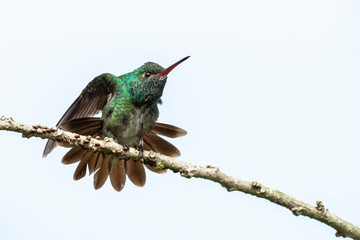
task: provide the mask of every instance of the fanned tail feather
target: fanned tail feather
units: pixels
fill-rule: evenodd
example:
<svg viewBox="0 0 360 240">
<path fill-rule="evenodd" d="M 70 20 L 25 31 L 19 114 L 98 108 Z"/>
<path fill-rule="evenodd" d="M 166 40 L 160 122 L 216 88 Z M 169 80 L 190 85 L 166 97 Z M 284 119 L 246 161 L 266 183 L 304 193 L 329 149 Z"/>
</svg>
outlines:
<svg viewBox="0 0 360 240">
<path fill-rule="evenodd" d="M 74 180 L 78 180 L 84 177 L 88 167 L 89 175 L 95 172 L 94 177 L 94 188 L 97 189 L 101 188 L 104 184 L 109 176 L 113 188 L 117 191 L 121 191 L 124 187 L 127 175 L 132 182 L 137 186 L 144 186 L 146 179 L 145 169 L 142 163 L 130 160 L 126 161 L 117 159 L 113 156 L 97 152 L 90 152 L 83 149 L 79 146 L 74 146 L 65 154 L 61 163 L 68 164 L 79 162 L 73 176 Z M 158 135 L 162 135 L 173 138 L 182 136 L 186 134 L 186 131 L 180 128 L 167 124 L 157 123 L 151 131 L 150 131 L 143 137 L 145 150 L 153 151 L 170 156 L 175 157 L 180 155 L 180 151 L 173 145 Z M 60 127 L 65 130 L 83 135 L 102 136 L 102 119 L 91 117 L 74 119 L 62 123 Z M 167 170 L 158 168 L 156 166 L 144 165 L 150 170 L 157 173 L 163 173 Z M 133 147 L 138 147 L 137 140 Z"/>
<path fill-rule="evenodd" d="M 129 160 L 125 162 L 126 173 L 129 178 L 135 185 L 140 187 L 145 185 L 146 177 L 145 171 L 142 163 L 140 162 L 134 162 L 133 160 Z"/>
<path fill-rule="evenodd" d="M 74 173 L 73 178 L 74 180 L 78 180 L 82 178 L 86 175 L 86 171 L 87 165 L 90 160 L 91 159 L 96 157 L 96 154 L 94 154 L 91 152 L 86 151 L 86 152 L 83 156 Z"/>
<path fill-rule="evenodd" d="M 151 131 L 150 131 L 143 137 L 144 141 L 147 145 L 151 146 L 151 148 L 155 150 L 155 151 L 168 156 L 175 157 L 180 156 L 180 151 L 173 145 L 167 141 L 160 137 L 156 134 Z"/>
<path fill-rule="evenodd" d="M 110 171 L 110 180 L 113 187 L 116 191 L 121 191 L 123 188 L 125 184 L 126 178 L 125 161 L 121 160 L 122 161 L 116 160 L 115 164 L 111 164 Z"/>
<path fill-rule="evenodd" d="M 94 187 L 96 190 L 102 187 L 106 181 L 108 177 L 109 173 L 109 157 L 104 154 L 102 154 L 102 164 L 99 170 L 95 173 L 94 178 Z"/>
<path fill-rule="evenodd" d="M 101 167 L 101 164 L 99 160 L 100 156 L 103 153 L 97 152 L 99 153 L 93 153 L 94 157 L 93 157 L 88 161 L 88 165 L 89 175 L 90 175 L 94 172 Z"/>
<path fill-rule="evenodd" d="M 184 130 L 178 127 L 172 125 L 161 123 L 156 123 L 154 127 L 153 127 L 151 131 L 157 134 L 172 138 L 175 138 L 183 136 L 187 134 L 188 133 Z"/>
</svg>

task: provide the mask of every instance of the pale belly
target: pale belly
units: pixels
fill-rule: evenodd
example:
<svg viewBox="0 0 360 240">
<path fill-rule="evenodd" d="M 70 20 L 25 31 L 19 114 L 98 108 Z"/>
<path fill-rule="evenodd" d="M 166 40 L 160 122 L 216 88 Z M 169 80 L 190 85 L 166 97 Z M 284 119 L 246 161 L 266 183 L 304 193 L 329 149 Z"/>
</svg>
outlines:
<svg viewBox="0 0 360 240">
<path fill-rule="evenodd" d="M 112 138 L 119 143 L 123 144 L 132 145 L 135 143 L 137 137 L 140 137 L 147 133 L 154 126 L 156 121 L 158 117 L 158 111 L 157 107 L 155 108 L 145 109 L 137 108 L 129 113 L 124 117 L 115 121 L 112 121 L 111 124 L 105 124 L 103 128 L 104 135 Z"/>
</svg>

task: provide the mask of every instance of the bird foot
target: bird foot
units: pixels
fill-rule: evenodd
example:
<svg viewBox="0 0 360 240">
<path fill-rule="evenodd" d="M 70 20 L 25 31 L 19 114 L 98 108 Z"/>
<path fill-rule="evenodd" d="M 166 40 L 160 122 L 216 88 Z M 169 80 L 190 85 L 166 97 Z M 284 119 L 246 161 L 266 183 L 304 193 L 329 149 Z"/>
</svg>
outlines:
<svg viewBox="0 0 360 240">
<path fill-rule="evenodd" d="M 144 149 L 139 149 L 139 157 L 142 158 L 143 158 L 144 154 Z"/>
<path fill-rule="evenodd" d="M 122 144 L 124 151 L 129 151 L 130 148 L 129 147 L 127 144 Z"/>
</svg>

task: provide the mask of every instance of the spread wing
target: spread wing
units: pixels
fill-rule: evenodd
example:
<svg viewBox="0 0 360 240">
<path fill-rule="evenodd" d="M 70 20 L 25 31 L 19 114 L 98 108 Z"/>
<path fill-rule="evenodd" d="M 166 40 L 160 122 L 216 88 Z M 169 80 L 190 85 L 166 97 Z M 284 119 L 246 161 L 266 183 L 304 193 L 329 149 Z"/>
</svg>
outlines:
<svg viewBox="0 0 360 240">
<path fill-rule="evenodd" d="M 113 93 L 114 93 L 115 87 L 119 80 L 116 76 L 106 73 L 95 77 L 85 88 L 61 118 L 56 126 L 59 127 L 65 122 L 69 120 L 80 118 L 89 117 L 94 115 L 102 111 L 105 106 Z M 52 140 L 48 140 L 43 153 L 43 157 L 45 157 L 57 146 L 56 141 Z"/>
</svg>

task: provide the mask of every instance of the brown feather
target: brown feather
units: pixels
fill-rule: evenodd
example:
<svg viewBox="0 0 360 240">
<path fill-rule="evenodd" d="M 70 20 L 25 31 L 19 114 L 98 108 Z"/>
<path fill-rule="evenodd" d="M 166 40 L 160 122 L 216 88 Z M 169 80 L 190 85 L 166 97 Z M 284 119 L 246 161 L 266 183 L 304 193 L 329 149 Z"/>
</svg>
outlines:
<svg viewBox="0 0 360 240">
<path fill-rule="evenodd" d="M 107 156 L 103 156 L 103 159 L 101 167 L 95 174 L 94 177 L 94 187 L 96 190 L 102 187 L 106 181 L 108 177 L 109 173 L 109 160 Z"/>
<path fill-rule="evenodd" d="M 89 159 L 88 164 L 89 175 L 90 175 L 96 170 L 95 167 L 100 156 L 100 155 L 99 151 L 98 153 L 94 153 L 93 152 L 92 157 L 93 158 Z"/>
<path fill-rule="evenodd" d="M 86 167 L 88 162 L 95 154 L 91 152 L 86 152 L 82 158 L 75 171 L 73 177 L 74 180 L 78 180 L 82 178 L 86 175 Z"/>
<path fill-rule="evenodd" d="M 91 116 L 96 114 L 103 109 L 104 106 L 106 105 L 109 93 L 104 89 L 99 88 L 94 91 L 90 92 L 86 90 L 86 87 L 84 90 L 65 113 L 57 125 L 61 125 L 62 123 L 72 119 L 81 118 Z"/>
<path fill-rule="evenodd" d="M 173 145 L 167 141 L 163 139 L 154 133 L 153 132 L 149 132 L 142 138 L 144 138 L 144 142 L 145 142 L 154 149 L 158 152 L 165 155 L 169 156 L 174 157 L 180 156 L 180 151 Z"/>
<path fill-rule="evenodd" d="M 105 156 L 105 154 L 104 153 L 100 153 L 100 154 L 95 165 L 94 171 L 96 171 L 102 166 Z"/>
<path fill-rule="evenodd" d="M 69 148 L 72 147 L 68 142 L 62 141 L 61 142 L 57 142 L 57 145 L 63 147 Z"/>
<path fill-rule="evenodd" d="M 96 136 L 100 136 L 101 134 L 101 129 L 100 129 L 96 127 L 92 128 L 89 128 L 81 131 L 77 131 L 74 133 L 79 133 L 77 134 L 88 136 L 86 135 Z"/>
<path fill-rule="evenodd" d="M 143 144 L 144 150 L 156 152 L 157 153 L 158 151 L 148 142 L 149 138 L 150 137 L 145 135 L 143 138 Z M 135 147 L 136 148 L 138 148 L 137 144 Z"/>
<path fill-rule="evenodd" d="M 144 144 L 143 142 L 144 150 L 150 151 L 152 151 L 156 152 L 156 150 L 145 141 L 145 138 L 144 140 Z"/>
<path fill-rule="evenodd" d="M 172 138 L 175 138 L 183 136 L 187 134 L 188 133 L 184 130 L 178 127 L 172 125 L 160 123 L 156 123 L 154 127 L 153 127 L 151 131 L 157 134 Z"/>
<path fill-rule="evenodd" d="M 84 132 L 87 132 L 97 130 L 95 129 L 100 129 L 100 126 L 98 125 L 86 125 L 84 124 L 82 128 L 74 129 L 73 127 L 72 129 L 70 128 L 60 127 L 63 129 L 67 131 L 80 134 L 85 135 Z"/>
<path fill-rule="evenodd" d="M 158 168 L 155 166 L 150 165 L 146 164 L 145 165 L 150 171 L 160 174 L 166 173 L 167 170 L 165 169 Z"/>
<path fill-rule="evenodd" d="M 161 174 L 161 173 L 165 173 L 166 171 L 166 169 L 164 169 L 156 168 L 156 166 L 152 166 L 147 164 L 144 164 L 150 171 Z M 156 150 L 149 145 L 146 141 L 146 139 L 144 139 L 144 145 L 143 143 L 144 149 L 144 150 L 157 152 Z M 138 144 L 139 139 L 137 139 L 136 142 L 137 143 L 132 146 L 135 148 L 139 147 L 138 146 L 137 142 Z"/>
<path fill-rule="evenodd" d="M 82 129 L 85 126 L 101 124 L 102 121 L 99 118 L 95 117 L 85 117 L 87 118 L 82 118 L 72 119 L 62 123 L 60 126 L 61 127 L 66 130 L 71 131 Z"/>
<path fill-rule="evenodd" d="M 118 160 L 113 164 L 111 164 L 110 171 L 110 180 L 113 187 L 116 191 L 121 191 L 123 188 L 125 184 L 126 178 L 125 166 L 125 162 L 123 160 L 119 161 Z"/>
<path fill-rule="evenodd" d="M 86 151 L 87 150 L 85 150 L 78 146 L 75 146 L 65 154 L 61 162 L 64 164 L 71 164 L 79 161 L 84 155 Z"/>
<path fill-rule="evenodd" d="M 65 130 L 68 131 L 84 135 L 93 135 L 88 133 L 97 130 L 101 130 L 102 128 L 102 121 L 98 118 L 80 118 L 78 119 L 74 119 L 64 122 L 60 127 Z"/>
<path fill-rule="evenodd" d="M 130 180 L 137 186 L 144 186 L 146 181 L 146 177 L 145 170 L 142 163 L 140 162 L 134 162 L 133 160 L 129 160 L 127 161 L 126 162 L 126 172 Z"/>
<path fill-rule="evenodd" d="M 157 168 L 156 166 L 148 165 L 149 164 L 144 164 L 150 171 L 161 174 L 166 172 L 166 169 Z M 144 149 L 148 151 L 151 151 L 158 152 L 148 144 L 144 138 Z"/>
</svg>

